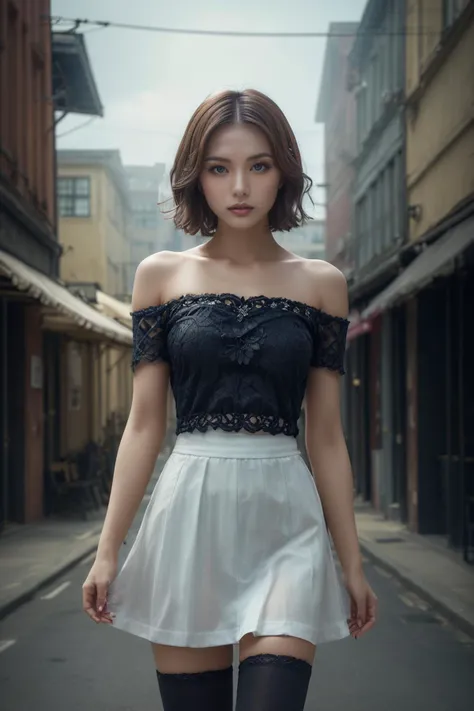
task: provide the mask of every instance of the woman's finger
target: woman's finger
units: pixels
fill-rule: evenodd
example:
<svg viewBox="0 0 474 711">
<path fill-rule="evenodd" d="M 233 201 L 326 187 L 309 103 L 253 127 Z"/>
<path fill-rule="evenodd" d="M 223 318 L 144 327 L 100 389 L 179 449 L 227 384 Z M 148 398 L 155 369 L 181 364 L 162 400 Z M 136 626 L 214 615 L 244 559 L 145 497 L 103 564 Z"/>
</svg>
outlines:
<svg viewBox="0 0 474 711">
<path fill-rule="evenodd" d="M 95 605 L 96 597 L 96 587 L 94 583 L 86 581 L 83 585 L 83 609 L 94 621 L 99 622 L 99 619 L 96 613 Z"/>
<path fill-rule="evenodd" d="M 100 582 L 96 584 L 97 590 L 97 597 L 96 608 L 98 613 L 102 613 L 105 610 L 108 587 L 108 582 Z"/>
<path fill-rule="evenodd" d="M 375 625 L 376 621 L 377 613 L 377 598 L 371 591 L 367 598 L 366 605 L 367 611 L 367 615 L 366 620 L 363 626 L 360 631 L 360 634 L 364 634 Z"/>
<path fill-rule="evenodd" d="M 372 628 L 375 624 L 375 619 L 372 619 L 367 621 L 365 625 L 357 632 L 357 636 L 360 636 L 364 634 Z"/>
<path fill-rule="evenodd" d="M 357 598 L 357 617 L 360 623 L 361 628 L 366 623 L 367 619 L 367 612 L 366 599 L 365 595 Z"/>
</svg>

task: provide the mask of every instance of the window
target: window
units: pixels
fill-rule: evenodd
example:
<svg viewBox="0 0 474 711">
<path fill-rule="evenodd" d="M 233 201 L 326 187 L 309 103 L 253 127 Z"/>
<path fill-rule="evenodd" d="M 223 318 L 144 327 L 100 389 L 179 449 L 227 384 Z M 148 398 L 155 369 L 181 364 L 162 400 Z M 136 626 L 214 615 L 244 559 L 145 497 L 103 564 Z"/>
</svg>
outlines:
<svg viewBox="0 0 474 711">
<path fill-rule="evenodd" d="M 60 177 L 57 182 L 58 202 L 59 213 L 61 217 L 90 217 L 90 177 Z"/>
</svg>

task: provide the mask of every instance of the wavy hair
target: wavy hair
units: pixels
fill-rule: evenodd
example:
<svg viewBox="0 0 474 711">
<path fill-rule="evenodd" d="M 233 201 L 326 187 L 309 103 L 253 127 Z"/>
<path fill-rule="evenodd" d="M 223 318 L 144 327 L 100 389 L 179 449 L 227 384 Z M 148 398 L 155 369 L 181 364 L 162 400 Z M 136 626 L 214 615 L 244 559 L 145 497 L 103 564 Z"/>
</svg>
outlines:
<svg viewBox="0 0 474 711">
<path fill-rule="evenodd" d="M 174 204 L 174 224 L 187 234 L 194 235 L 200 232 L 204 236 L 211 236 L 217 228 L 217 217 L 210 209 L 200 188 L 199 181 L 208 142 L 213 132 L 221 126 L 239 123 L 256 126 L 265 134 L 271 146 L 275 162 L 282 175 L 282 184 L 274 204 L 269 213 L 269 226 L 272 231 L 288 231 L 310 219 L 303 207 L 304 196 L 309 195 L 312 185 L 311 179 L 304 173 L 298 144 L 288 121 L 278 105 L 264 94 L 256 90 L 248 89 L 241 92 L 226 90 L 209 97 L 196 109 L 189 122 L 179 146 L 170 175 Z"/>
</svg>

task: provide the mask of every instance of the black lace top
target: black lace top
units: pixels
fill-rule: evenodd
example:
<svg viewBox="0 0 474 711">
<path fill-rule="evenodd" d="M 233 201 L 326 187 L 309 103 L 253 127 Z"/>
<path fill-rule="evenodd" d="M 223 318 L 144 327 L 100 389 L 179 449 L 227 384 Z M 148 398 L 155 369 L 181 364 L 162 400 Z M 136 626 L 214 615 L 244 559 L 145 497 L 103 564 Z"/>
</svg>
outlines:
<svg viewBox="0 0 474 711">
<path fill-rule="evenodd" d="M 328 314 L 306 304 L 281 297 L 275 298 L 260 296 L 244 298 L 231 294 L 183 295 L 159 306 L 154 306 L 132 313 L 134 342 L 132 364 L 134 369 L 139 362 L 167 361 L 170 367 L 170 380 L 176 403 L 177 432 L 205 431 L 210 427 L 227 431 L 246 430 L 250 432 L 263 431 L 273 434 L 298 435 L 297 425 L 310 366 L 328 368 L 344 374 L 343 361 L 348 320 Z"/>
</svg>

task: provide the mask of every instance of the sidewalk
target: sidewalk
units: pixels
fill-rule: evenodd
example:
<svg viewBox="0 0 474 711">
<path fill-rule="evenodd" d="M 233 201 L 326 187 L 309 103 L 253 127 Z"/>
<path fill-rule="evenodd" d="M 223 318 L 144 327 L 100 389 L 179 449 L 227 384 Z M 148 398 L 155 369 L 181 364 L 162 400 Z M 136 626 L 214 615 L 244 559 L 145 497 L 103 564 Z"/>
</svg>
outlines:
<svg viewBox="0 0 474 711">
<path fill-rule="evenodd" d="M 356 503 L 356 516 L 360 542 L 364 553 L 372 562 L 389 572 L 424 599 L 448 619 L 468 634 L 474 637 L 474 569 L 463 562 L 458 554 L 444 548 L 433 539 L 408 532 L 402 524 L 387 521 L 367 505 Z M 104 515 L 102 510 L 86 521 L 50 519 L 5 532 L 0 538 L 0 619 L 28 600 L 40 589 L 48 585 L 81 560 L 94 552 L 97 545 Z M 163 465 L 164 459 L 160 459 L 148 488 L 150 492 Z"/>
<path fill-rule="evenodd" d="M 16 608 L 33 597 L 38 590 L 48 585 L 82 560 L 96 550 L 105 513 L 105 509 L 88 514 L 87 521 L 62 518 L 49 518 L 37 523 L 12 527 L 0 535 L 0 619 L 11 613 Z M 160 456 L 148 488 L 148 494 L 153 487 L 165 460 Z"/>
<path fill-rule="evenodd" d="M 400 580 L 409 588 L 430 604 L 442 615 L 465 632 L 474 637 L 474 568 L 463 561 L 460 554 L 445 547 L 437 538 L 410 533 L 403 524 L 386 520 L 369 506 L 357 503 L 356 508 L 356 517 L 360 543 L 364 554 L 374 563 Z"/>
</svg>

